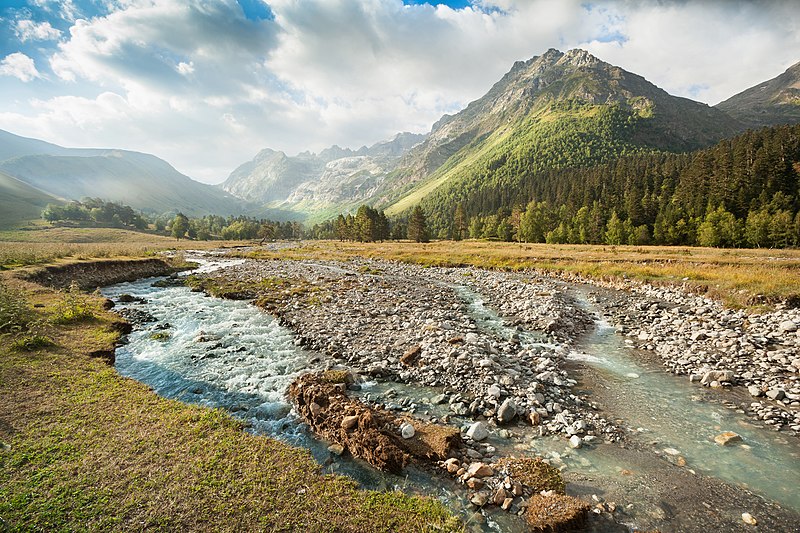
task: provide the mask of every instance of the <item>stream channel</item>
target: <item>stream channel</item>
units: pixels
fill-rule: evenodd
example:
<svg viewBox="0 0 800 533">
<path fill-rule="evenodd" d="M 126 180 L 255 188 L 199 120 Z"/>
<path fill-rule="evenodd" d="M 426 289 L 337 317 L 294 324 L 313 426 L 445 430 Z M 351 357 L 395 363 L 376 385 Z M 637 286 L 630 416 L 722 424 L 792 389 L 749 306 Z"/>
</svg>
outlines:
<svg viewBox="0 0 800 533">
<path fill-rule="evenodd" d="M 145 300 L 117 304 L 117 308 L 146 313 L 152 318 L 137 325 L 116 353 L 116 367 L 119 373 L 145 383 L 162 396 L 194 404 L 224 408 L 247 424 L 248 431 L 307 448 L 326 471 L 349 475 L 367 489 L 396 490 L 439 497 L 476 530 L 517 531 L 522 525 L 518 518 L 499 512 L 480 519 L 469 508 L 463 488 L 449 480 L 410 467 L 403 477 L 384 474 L 349 456 L 333 457 L 326 443 L 314 438 L 295 417 L 283 393 L 294 378 L 305 371 L 326 368 L 324 358 L 298 347 L 292 332 L 258 308 L 246 302 L 213 298 L 181 286 L 153 287 L 156 277 L 105 287 L 102 294 L 116 301 L 123 293 Z M 751 424 L 744 414 L 721 405 L 718 392 L 704 389 L 633 358 L 633 351 L 609 324 L 598 318 L 594 329 L 574 347 L 560 347 L 579 377 L 576 391 L 598 399 L 606 415 L 621 421 L 642 448 L 650 448 L 653 459 L 636 465 L 657 474 L 679 461 L 684 471 L 722 480 L 734 487 L 742 487 L 789 510 L 800 513 L 800 447 L 795 439 Z M 542 455 L 564 469 L 567 481 L 590 479 L 601 482 L 619 479 L 631 462 L 616 444 L 603 444 L 572 451 L 563 437 L 539 437 L 537 429 L 529 427 L 514 428 L 515 438 L 505 439 L 494 435 L 489 439 L 501 455 Z M 364 382 L 360 395 L 396 408 L 442 416 L 429 399 L 441 391 L 411 384 Z M 523 346 L 544 342 L 544 336 L 511 328 L 468 287 L 454 284 L 453 288 L 481 329 L 503 339 L 517 334 Z M 665 526 L 663 512 L 629 498 L 622 522 L 625 527 L 594 524 L 595 531 L 619 531 Z M 731 429 L 743 437 L 742 444 L 723 448 L 713 442 L 714 435 Z M 577 301 L 591 312 L 599 312 L 587 287 L 570 287 Z M 242 261 L 196 259 L 201 265 L 195 272 L 207 272 Z M 635 497 L 636 490 L 621 485 L 618 492 Z"/>
</svg>

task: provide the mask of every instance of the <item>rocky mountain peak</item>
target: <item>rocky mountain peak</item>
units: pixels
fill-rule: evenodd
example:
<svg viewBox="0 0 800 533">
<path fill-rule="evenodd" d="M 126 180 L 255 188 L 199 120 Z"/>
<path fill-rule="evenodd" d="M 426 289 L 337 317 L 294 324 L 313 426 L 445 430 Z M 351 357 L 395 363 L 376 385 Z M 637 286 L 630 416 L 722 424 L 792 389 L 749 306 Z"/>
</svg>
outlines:
<svg viewBox="0 0 800 533">
<path fill-rule="evenodd" d="M 570 50 L 566 53 L 558 60 L 557 64 L 564 65 L 569 65 L 575 67 L 592 67 L 599 64 L 605 65 L 606 63 L 600 60 L 585 50 L 576 48 Z"/>
</svg>

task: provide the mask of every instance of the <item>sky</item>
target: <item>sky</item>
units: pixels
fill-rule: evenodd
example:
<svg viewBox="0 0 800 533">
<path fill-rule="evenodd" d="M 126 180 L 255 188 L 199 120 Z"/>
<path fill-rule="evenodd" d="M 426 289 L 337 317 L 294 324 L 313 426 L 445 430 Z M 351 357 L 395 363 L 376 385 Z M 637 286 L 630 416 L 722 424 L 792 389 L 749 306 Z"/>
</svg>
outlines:
<svg viewBox="0 0 800 533">
<path fill-rule="evenodd" d="M 426 132 L 445 113 L 454 113 L 482 95 L 517 61 L 540 55 L 548 49 L 583 48 L 603 60 L 643 76 L 668 92 L 713 105 L 762 81 L 773 78 L 800 59 L 800 6 L 797 1 L 543 0 L 455 0 L 450 2 L 377 0 L 1 0 L 0 9 L 0 129 L 70 147 L 119 148 L 153 153 L 200 182 L 217 183 L 263 148 L 282 150 L 291 155 L 334 145 L 355 148 L 391 138 L 399 131 Z"/>
</svg>

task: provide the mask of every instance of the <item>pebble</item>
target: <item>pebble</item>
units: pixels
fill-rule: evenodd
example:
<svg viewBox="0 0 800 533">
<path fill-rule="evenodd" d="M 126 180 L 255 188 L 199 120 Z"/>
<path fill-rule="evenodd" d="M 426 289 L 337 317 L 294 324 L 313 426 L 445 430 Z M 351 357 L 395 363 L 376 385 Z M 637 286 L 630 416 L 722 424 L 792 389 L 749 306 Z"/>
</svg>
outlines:
<svg viewBox="0 0 800 533">
<path fill-rule="evenodd" d="M 742 518 L 743 522 L 749 525 L 753 525 L 753 526 L 757 525 L 757 521 L 750 513 L 744 512 L 746 513 L 742 513 Z"/>
</svg>

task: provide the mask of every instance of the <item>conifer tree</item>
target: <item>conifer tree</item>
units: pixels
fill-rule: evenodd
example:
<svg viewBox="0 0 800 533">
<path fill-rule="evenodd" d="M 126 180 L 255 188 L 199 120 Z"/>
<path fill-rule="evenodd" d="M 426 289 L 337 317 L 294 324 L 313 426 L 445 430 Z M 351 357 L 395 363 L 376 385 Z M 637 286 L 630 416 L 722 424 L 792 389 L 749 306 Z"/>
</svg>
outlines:
<svg viewBox="0 0 800 533">
<path fill-rule="evenodd" d="M 426 218 L 421 206 L 416 206 L 413 211 L 409 220 L 407 234 L 408 239 L 417 242 L 429 242 L 429 236 Z"/>
</svg>

